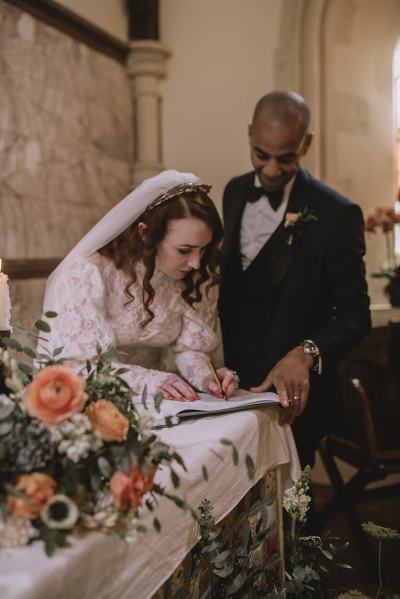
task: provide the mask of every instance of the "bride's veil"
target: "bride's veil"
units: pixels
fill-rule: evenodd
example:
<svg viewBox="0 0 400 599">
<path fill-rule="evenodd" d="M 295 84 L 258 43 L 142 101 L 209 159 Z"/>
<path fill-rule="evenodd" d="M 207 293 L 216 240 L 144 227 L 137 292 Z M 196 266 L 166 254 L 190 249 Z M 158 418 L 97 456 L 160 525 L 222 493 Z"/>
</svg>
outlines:
<svg viewBox="0 0 400 599">
<path fill-rule="evenodd" d="M 188 183 L 201 183 L 198 177 L 190 173 L 182 173 L 175 170 L 166 170 L 151 178 L 147 179 L 132 191 L 105 215 L 72 249 L 48 278 L 45 294 L 43 311 L 52 310 L 52 305 L 55 305 L 55 298 L 56 282 L 65 272 L 67 267 L 74 261 L 87 258 L 115 238 L 139 217 L 156 198 L 170 189 L 178 185 Z"/>
</svg>

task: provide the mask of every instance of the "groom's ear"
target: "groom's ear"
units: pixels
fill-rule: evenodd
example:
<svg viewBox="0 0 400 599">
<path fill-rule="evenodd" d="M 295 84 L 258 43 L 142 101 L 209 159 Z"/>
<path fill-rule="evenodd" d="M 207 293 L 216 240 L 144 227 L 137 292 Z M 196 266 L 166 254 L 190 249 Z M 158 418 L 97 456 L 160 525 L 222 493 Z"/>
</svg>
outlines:
<svg viewBox="0 0 400 599">
<path fill-rule="evenodd" d="M 148 228 L 147 224 L 143 223 L 144 222 L 139 222 L 138 225 L 138 231 L 142 241 L 146 241 L 147 236 L 147 232 L 146 234 Z"/>
</svg>

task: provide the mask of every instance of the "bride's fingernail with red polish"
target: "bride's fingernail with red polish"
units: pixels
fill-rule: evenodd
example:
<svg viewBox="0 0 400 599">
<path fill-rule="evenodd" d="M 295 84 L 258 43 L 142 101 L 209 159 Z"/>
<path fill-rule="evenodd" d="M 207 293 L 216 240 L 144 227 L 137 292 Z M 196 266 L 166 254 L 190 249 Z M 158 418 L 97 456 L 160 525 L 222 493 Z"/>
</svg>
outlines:
<svg viewBox="0 0 400 599">
<path fill-rule="evenodd" d="M 191 400 L 192 402 L 197 400 L 198 399 L 196 395 L 191 395 L 189 398 L 190 402 Z"/>
<path fill-rule="evenodd" d="M 214 391 L 214 395 L 215 395 L 220 398 L 222 397 L 222 390 L 219 388 L 218 388 Z"/>
</svg>

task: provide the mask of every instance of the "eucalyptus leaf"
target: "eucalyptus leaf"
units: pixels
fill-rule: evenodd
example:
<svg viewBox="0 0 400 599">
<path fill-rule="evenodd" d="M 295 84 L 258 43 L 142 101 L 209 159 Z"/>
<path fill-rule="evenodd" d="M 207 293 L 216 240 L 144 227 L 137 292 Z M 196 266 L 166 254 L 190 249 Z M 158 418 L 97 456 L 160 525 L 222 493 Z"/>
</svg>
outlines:
<svg viewBox="0 0 400 599">
<path fill-rule="evenodd" d="M 300 566 L 301 565 L 296 565 L 293 570 L 293 576 L 298 580 L 302 582 L 303 581 L 304 581 L 306 574 L 304 567 Z"/>
<path fill-rule="evenodd" d="M 52 311 L 46 311 L 44 314 L 46 318 L 54 318 L 58 316 L 58 314 L 56 312 Z"/>
<path fill-rule="evenodd" d="M 202 468 L 202 474 L 203 478 L 207 483 L 208 479 L 208 472 L 206 466 L 203 465 Z"/>
<path fill-rule="evenodd" d="M 22 346 L 19 342 L 14 339 L 10 337 L 2 337 L 2 342 L 5 346 L 18 352 L 22 351 Z"/>
<path fill-rule="evenodd" d="M 239 456 L 237 448 L 232 444 L 232 457 L 233 463 L 236 467 L 238 464 L 239 460 Z"/>
<path fill-rule="evenodd" d="M 23 362 L 19 362 L 18 364 L 18 368 L 23 372 L 30 375 L 34 372 L 34 370 L 32 366 Z"/>
<path fill-rule="evenodd" d="M 3 421 L 5 422 L 0 422 L 0 436 L 1 436 L 5 435 L 11 431 L 13 427 L 13 423 L 10 421 Z"/>
<path fill-rule="evenodd" d="M 11 414 L 14 410 L 16 406 L 16 404 L 12 402 L 11 403 L 4 405 L 0 405 L 0 420 L 3 420 L 10 416 Z"/>
<path fill-rule="evenodd" d="M 156 531 L 159 533 L 161 532 L 161 525 L 158 519 L 158 518 L 155 517 L 153 520 L 153 525 Z"/>
<path fill-rule="evenodd" d="M 225 438 L 221 438 L 220 441 L 220 443 L 225 445 L 230 446 L 232 445 L 232 441 L 229 439 Z"/>
<path fill-rule="evenodd" d="M 215 565 L 218 566 L 218 564 L 224 562 L 231 554 L 231 552 L 228 548 L 217 555 L 214 561 Z"/>
<path fill-rule="evenodd" d="M 348 569 L 353 570 L 353 567 L 349 564 L 343 562 L 339 562 L 335 564 L 337 565 L 336 566 L 344 569 Z"/>
<path fill-rule="evenodd" d="M 332 561 L 334 558 L 334 557 L 328 550 L 324 549 L 321 550 L 321 551 L 324 556 L 328 559 Z"/>
<path fill-rule="evenodd" d="M 187 468 L 185 464 L 183 459 L 179 453 L 175 452 L 172 453 L 172 457 L 187 473 Z"/>
<path fill-rule="evenodd" d="M 164 400 L 163 395 L 160 393 L 154 397 L 154 406 L 157 412 L 160 413 L 160 411 L 161 405 Z"/>
<path fill-rule="evenodd" d="M 51 330 L 51 329 L 50 325 L 46 322 L 40 319 L 36 321 L 35 321 L 34 325 L 36 329 L 37 329 L 43 332 L 49 333 Z"/>
<path fill-rule="evenodd" d="M 143 405 L 146 410 L 147 408 L 147 394 L 148 396 L 147 389 L 147 385 L 145 385 L 142 392 L 141 400 Z"/>
<path fill-rule="evenodd" d="M 55 357 L 62 353 L 62 352 L 64 348 L 62 347 L 58 347 L 54 349 L 53 353 L 53 357 Z"/>
<path fill-rule="evenodd" d="M 250 454 L 246 454 L 245 458 L 245 462 L 247 469 L 248 478 L 251 480 L 254 478 L 254 462 Z"/>
<path fill-rule="evenodd" d="M 171 469 L 170 474 L 172 483 L 173 483 L 174 488 L 178 488 L 180 483 L 180 481 L 179 477 L 173 469 Z"/>
<path fill-rule="evenodd" d="M 232 564 L 228 564 L 222 569 L 213 569 L 213 572 L 218 576 L 222 578 L 225 578 L 231 574 L 233 574 L 232 573 L 234 569 L 234 565 Z"/>
<path fill-rule="evenodd" d="M 329 574 L 329 569 L 327 568 L 322 564 L 319 565 L 320 571 L 321 569 L 324 573 Z"/>
<path fill-rule="evenodd" d="M 118 466 L 123 473 L 128 476 L 131 474 L 132 467 L 132 463 L 130 457 L 125 454 L 124 454 L 119 461 Z"/>
<path fill-rule="evenodd" d="M 113 473 L 113 469 L 110 463 L 104 456 L 100 456 L 97 460 L 97 464 L 99 469 L 101 473 L 106 479 L 110 479 Z"/>
<path fill-rule="evenodd" d="M 216 541 L 214 541 L 204 547 L 203 546 L 202 552 L 208 553 L 216 551 L 220 547 L 220 543 Z"/>
<path fill-rule="evenodd" d="M 91 486 L 94 491 L 99 491 L 101 487 L 101 477 L 99 476 L 97 472 L 93 472 L 93 470 L 90 475 L 90 482 Z"/>
<path fill-rule="evenodd" d="M 36 351 L 29 347 L 24 347 L 23 350 L 24 353 L 30 357 L 34 359 L 36 359 Z"/>
<path fill-rule="evenodd" d="M 147 531 L 147 527 L 143 524 L 138 524 L 137 527 L 137 531 L 141 533 L 146 533 Z"/>
<path fill-rule="evenodd" d="M 228 587 L 227 592 L 228 595 L 232 595 L 238 591 L 240 590 L 247 580 L 248 576 L 247 572 L 246 572 L 241 571 L 235 578 L 230 586 Z"/>
</svg>

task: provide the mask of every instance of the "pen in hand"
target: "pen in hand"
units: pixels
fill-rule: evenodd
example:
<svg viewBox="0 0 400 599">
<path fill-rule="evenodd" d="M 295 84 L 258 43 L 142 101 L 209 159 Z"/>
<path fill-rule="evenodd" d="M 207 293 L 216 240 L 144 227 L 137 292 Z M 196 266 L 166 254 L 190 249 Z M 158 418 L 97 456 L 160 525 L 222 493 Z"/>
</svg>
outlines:
<svg viewBox="0 0 400 599">
<path fill-rule="evenodd" d="M 209 365 L 212 373 L 214 377 L 215 381 L 220 389 L 221 389 L 222 397 L 225 401 L 228 401 L 228 398 L 222 386 L 222 384 L 219 378 L 215 368 L 213 365 L 211 361 L 209 361 Z"/>
</svg>

